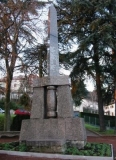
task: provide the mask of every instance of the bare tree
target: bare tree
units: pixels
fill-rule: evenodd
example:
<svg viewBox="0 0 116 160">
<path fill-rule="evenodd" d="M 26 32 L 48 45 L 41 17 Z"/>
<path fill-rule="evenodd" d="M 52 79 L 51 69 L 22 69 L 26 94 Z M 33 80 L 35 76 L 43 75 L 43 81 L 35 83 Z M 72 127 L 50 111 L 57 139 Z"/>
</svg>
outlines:
<svg viewBox="0 0 116 160">
<path fill-rule="evenodd" d="M 15 69 L 18 58 L 22 59 L 21 58 L 22 54 L 21 54 L 23 49 L 28 45 L 32 46 L 36 41 L 36 35 L 41 33 L 38 26 L 39 20 L 40 12 L 38 12 L 38 7 L 39 9 L 44 5 L 41 3 L 39 3 L 35 0 L 9 0 L 5 3 L 1 3 L 0 1 L 0 56 L 3 60 L 5 64 L 6 74 L 6 91 L 5 110 L 5 117 L 4 130 L 9 131 L 10 129 L 10 103 L 10 96 L 11 82 L 13 78 L 14 69 Z"/>
</svg>

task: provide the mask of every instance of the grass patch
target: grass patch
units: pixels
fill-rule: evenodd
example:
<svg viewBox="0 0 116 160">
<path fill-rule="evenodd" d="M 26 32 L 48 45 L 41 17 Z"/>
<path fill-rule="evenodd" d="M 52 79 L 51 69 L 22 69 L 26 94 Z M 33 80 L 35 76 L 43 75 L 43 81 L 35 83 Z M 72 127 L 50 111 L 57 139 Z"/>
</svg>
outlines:
<svg viewBox="0 0 116 160">
<path fill-rule="evenodd" d="M 67 148 L 64 153 L 61 154 L 72 155 L 76 155 L 91 156 L 101 156 L 105 157 L 103 156 L 111 157 L 112 155 L 111 145 L 102 143 L 87 143 L 83 149 L 78 149 L 77 147 L 73 147 L 69 145 L 71 144 L 67 144 L 66 147 Z M 0 144 L 0 150 L 8 150 L 13 151 L 28 152 L 37 152 L 37 146 L 34 151 L 34 147 L 26 146 L 26 144 L 25 143 L 13 142 L 12 143 L 8 143 Z"/>
<path fill-rule="evenodd" d="M 95 126 L 93 126 L 89 124 L 86 123 L 85 126 L 85 128 L 91 131 L 93 131 L 99 134 L 104 135 L 116 135 L 116 134 L 115 134 L 113 129 L 109 129 L 105 130 L 107 131 L 101 132 L 99 127 Z"/>
</svg>

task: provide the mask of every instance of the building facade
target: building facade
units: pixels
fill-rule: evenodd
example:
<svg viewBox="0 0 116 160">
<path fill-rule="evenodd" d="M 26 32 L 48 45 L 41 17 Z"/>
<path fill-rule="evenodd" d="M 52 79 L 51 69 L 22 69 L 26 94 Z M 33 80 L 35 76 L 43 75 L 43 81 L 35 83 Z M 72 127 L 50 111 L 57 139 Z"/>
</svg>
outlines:
<svg viewBox="0 0 116 160">
<path fill-rule="evenodd" d="M 115 103 L 113 103 L 109 105 L 104 107 L 104 114 L 106 115 L 115 116 Z"/>
<path fill-rule="evenodd" d="M 39 76 L 31 74 L 28 76 L 23 76 L 21 75 L 13 77 L 13 79 L 11 85 L 11 91 L 10 95 L 11 99 L 19 99 L 21 95 L 25 92 L 29 94 L 30 97 L 32 97 L 33 89 L 33 80 Z M 4 98 L 5 96 L 6 80 L 5 76 L 4 78 L 1 78 L 0 81 L 0 99 Z"/>
</svg>

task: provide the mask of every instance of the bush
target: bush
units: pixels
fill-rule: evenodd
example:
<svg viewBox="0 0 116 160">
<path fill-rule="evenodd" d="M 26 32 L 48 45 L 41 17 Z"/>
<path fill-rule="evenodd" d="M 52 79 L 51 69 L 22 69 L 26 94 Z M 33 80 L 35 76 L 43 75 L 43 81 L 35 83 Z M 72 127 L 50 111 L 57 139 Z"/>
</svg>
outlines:
<svg viewBox="0 0 116 160">
<path fill-rule="evenodd" d="M 27 119 L 31 118 L 30 117 L 29 115 L 16 115 L 13 119 L 11 126 L 10 130 L 11 128 L 11 131 L 20 131 L 22 122 L 22 120 Z"/>
<path fill-rule="evenodd" d="M 23 105 L 25 110 L 29 110 L 30 112 L 31 106 L 31 100 L 28 94 L 26 93 L 24 93 L 20 98 L 20 102 L 19 100 L 20 105 Z"/>
<path fill-rule="evenodd" d="M 10 104 L 10 109 L 11 109 L 15 110 L 20 108 L 21 109 L 24 107 L 22 106 L 17 103 L 13 101 L 11 101 Z"/>
<path fill-rule="evenodd" d="M 10 109 L 16 110 L 16 109 L 20 108 L 20 109 L 24 107 L 16 102 L 12 101 L 10 103 Z M 5 109 L 5 98 L 4 100 L 0 100 L 0 108 Z"/>
</svg>

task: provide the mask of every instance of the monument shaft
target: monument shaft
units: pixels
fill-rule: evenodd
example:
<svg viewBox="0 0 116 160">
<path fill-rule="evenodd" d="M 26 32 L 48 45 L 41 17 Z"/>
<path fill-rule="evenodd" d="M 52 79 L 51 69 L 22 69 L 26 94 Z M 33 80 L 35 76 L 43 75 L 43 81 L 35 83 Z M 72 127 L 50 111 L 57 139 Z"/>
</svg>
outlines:
<svg viewBox="0 0 116 160">
<path fill-rule="evenodd" d="M 49 8 L 48 21 L 48 36 L 50 43 L 48 55 L 48 73 L 49 77 L 53 76 L 52 77 L 60 75 L 59 74 L 59 62 L 58 45 L 58 40 L 57 23 L 57 15 L 55 7 L 52 4 Z M 50 118 L 55 118 L 57 116 L 56 113 L 57 108 L 56 99 L 56 91 L 55 86 L 49 86 L 51 87 L 47 87 L 47 117 Z"/>
<path fill-rule="evenodd" d="M 48 75 L 51 76 L 58 76 L 59 74 L 59 61 L 58 46 L 58 38 L 57 23 L 57 15 L 55 7 L 53 5 L 49 7 L 49 13 L 48 18 L 49 16 L 48 25 L 48 34 L 50 42 L 50 47 L 48 55 Z"/>
</svg>

